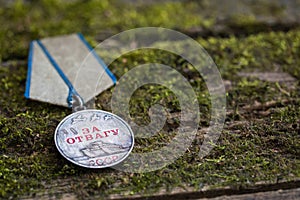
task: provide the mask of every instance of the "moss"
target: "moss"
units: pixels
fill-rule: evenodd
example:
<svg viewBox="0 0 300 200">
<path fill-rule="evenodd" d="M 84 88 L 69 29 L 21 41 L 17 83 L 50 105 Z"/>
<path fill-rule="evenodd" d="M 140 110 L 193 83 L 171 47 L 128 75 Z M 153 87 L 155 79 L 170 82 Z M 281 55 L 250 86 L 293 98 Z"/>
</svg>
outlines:
<svg viewBox="0 0 300 200">
<path fill-rule="evenodd" d="M 53 0 L 34 3 L 24 3 L 18 1 L 7 8 L 0 8 L 0 20 L 4 27 L 0 32 L 1 59 L 8 61 L 0 65 L 0 133 L 0 198 L 20 198 L 25 196 L 36 197 L 44 193 L 51 196 L 63 193 L 71 193 L 83 199 L 96 195 L 103 199 L 112 194 L 120 194 L 124 196 L 139 195 L 147 196 L 161 190 L 169 191 L 176 187 L 190 187 L 197 190 L 205 186 L 213 187 L 226 186 L 243 188 L 250 186 L 259 181 L 275 182 L 283 179 L 292 180 L 300 176 L 299 142 L 300 96 L 299 90 L 287 88 L 283 85 L 255 79 L 238 77 L 238 71 L 281 71 L 289 73 L 297 79 L 295 84 L 299 84 L 300 75 L 299 66 L 300 31 L 296 29 L 286 32 L 274 32 L 254 34 L 247 37 L 237 37 L 221 38 L 211 37 L 207 39 L 197 38 L 198 43 L 202 44 L 216 62 L 223 77 L 232 82 L 232 88 L 227 91 L 227 104 L 228 113 L 225 126 L 218 143 L 210 154 L 203 159 L 198 158 L 199 146 L 203 140 L 203 135 L 200 130 L 192 144 L 183 156 L 170 165 L 158 171 L 140 174 L 120 172 L 112 169 L 90 170 L 75 166 L 63 158 L 56 150 L 53 139 L 53 134 L 58 122 L 71 112 L 69 109 L 24 99 L 23 95 L 25 86 L 27 46 L 31 39 L 52 35 L 83 31 L 93 44 L 97 44 L 95 37 L 103 29 L 121 30 L 144 25 L 160 25 L 173 28 L 178 26 L 185 28 L 201 24 L 200 17 L 189 23 L 184 22 L 196 13 L 187 14 L 180 11 L 181 5 L 194 8 L 196 2 L 184 3 L 179 2 L 142 6 L 137 10 L 131 7 L 113 2 L 93 0 L 83 4 L 79 1 L 71 1 L 67 3 Z M 136 123 L 144 124 L 149 122 L 148 110 L 153 104 L 158 103 L 167 107 L 171 114 L 162 130 L 155 137 L 137 140 L 134 152 L 145 152 L 165 145 L 172 137 L 180 122 L 176 114 L 181 111 L 176 96 L 170 89 L 156 85 L 146 85 L 136 91 L 131 100 L 131 113 Z M 166 64 L 179 71 L 190 83 L 194 89 L 200 103 L 201 115 L 200 128 L 208 127 L 210 115 L 210 99 L 204 82 L 201 77 L 191 65 L 178 56 L 162 51 L 143 50 L 124 55 L 112 63 L 110 68 L 119 78 L 130 69 L 143 63 L 154 62 Z M 98 96 L 96 102 L 97 108 L 110 110 L 109 100 L 114 87 Z M 174 18 L 173 12 L 183 16 L 169 23 L 168 17 Z M 48 15 L 48 23 L 41 19 Z M 282 88 L 289 91 L 289 95 L 283 92 Z M 159 18 L 153 17 L 151 13 L 155 13 Z M 4 23 L 9 18 L 12 23 Z M 143 11 L 149 14 L 142 17 Z M 80 19 L 76 16 L 83 12 Z M 183 48 L 179 42 L 177 48 Z M 123 23 L 122 18 L 129 19 Z"/>
<path fill-rule="evenodd" d="M 0 22 L 2 26 L 0 33 L 0 60 L 19 59 L 23 59 L 27 56 L 28 44 L 31 40 L 55 35 L 66 34 L 77 32 L 81 32 L 85 35 L 94 37 L 96 34 L 98 39 L 104 39 L 113 34 L 133 28 L 149 26 L 156 26 L 175 29 L 189 32 L 188 30 L 198 29 L 204 32 L 209 32 L 214 35 L 214 30 L 218 30 L 218 26 L 231 27 L 240 34 L 244 33 L 247 34 L 268 31 L 274 28 L 267 23 L 271 20 L 283 27 L 286 22 L 282 20 L 284 13 L 289 12 L 285 7 L 273 2 L 261 2 L 257 9 L 257 4 L 250 5 L 247 1 L 241 1 L 235 5 L 220 6 L 217 1 L 174 1 L 158 3 L 131 4 L 122 1 L 114 0 L 110 1 L 106 0 L 101 1 L 97 0 L 82 1 L 80 0 L 66 2 L 61 0 L 42 1 L 27 1 L 17 0 L 12 3 L 5 3 L 0 8 Z M 249 8 L 251 12 L 245 12 L 238 9 L 239 6 Z M 287 22 L 294 24 L 289 28 L 299 27 L 299 23 Z M 222 33 L 227 35 L 231 33 Z"/>
<path fill-rule="evenodd" d="M 163 188 L 168 189 L 176 187 L 190 186 L 196 189 L 206 185 L 215 186 L 226 185 L 244 187 L 258 181 L 270 181 L 278 179 L 292 179 L 299 176 L 299 140 L 296 139 L 299 133 L 299 92 L 295 92 L 290 96 L 281 93 L 276 84 L 252 79 L 238 78 L 235 74 L 240 70 L 273 70 L 272 65 L 268 68 L 261 67 L 261 63 L 280 62 L 296 76 L 294 63 L 298 58 L 293 48 L 297 49 L 299 32 L 294 31 L 287 33 L 277 33 L 261 34 L 242 39 L 233 38 L 225 39 L 209 39 L 204 45 L 218 63 L 229 63 L 220 65 L 221 73 L 227 78 L 235 83 L 233 88 L 228 92 L 228 110 L 238 109 L 239 118 L 232 118 L 229 114 L 227 121 L 228 125 L 236 123 L 236 119 L 248 122 L 244 124 L 225 128 L 218 144 L 207 158 L 201 160 L 196 156 L 203 136 L 199 135 L 185 155 L 167 167 L 155 172 L 140 174 L 133 174 L 120 172 L 109 169 L 98 171 L 84 169 L 73 165 L 61 157 L 55 148 L 53 141 L 53 133 L 56 126 L 61 119 L 70 112 L 68 109 L 23 99 L 26 71 L 26 65 L 12 62 L 0 68 L 1 88 L 1 116 L 0 120 L 1 136 L 1 193 L 2 197 L 16 196 L 49 190 L 44 183 L 52 183 L 56 180 L 63 180 L 74 186 L 68 190 L 83 198 L 92 195 L 100 195 L 104 197 L 110 194 L 120 194 L 129 195 L 138 194 L 149 195 Z M 168 52 L 159 52 L 157 56 L 153 51 L 148 50 L 141 52 L 133 52 L 118 59 L 110 66 L 112 70 L 118 77 L 134 66 L 148 62 L 164 62 L 175 68 L 191 80 L 198 80 L 190 82 L 198 96 L 202 96 L 201 107 L 203 116 L 201 124 L 205 127 L 205 122 L 209 116 L 209 96 L 199 95 L 205 90 L 202 79 L 196 75 L 191 67 L 173 54 L 167 62 L 164 58 Z M 155 103 L 161 103 L 176 113 L 180 110 L 171 91 L 161 86 L 149 85 L 138 89 L 131 100 L 131 112 L 138 122 L 145 123 L 148 108 Z M 180 123 L 173 117 L 158 135 L 149 139 L 138 140 L 134 151 L 148 151 L 165 143 L 171 138 L 170 132 Z M 261 115 L 259 111 L 249 112 L 244 112 L 244 106 L 267 102 L 272 100 L 279 101 L 290 98 L 293 103 L 288 103 L 276 106 L 270 110 L 268 116 Z M 294 41 L 293 46 L 286 46 L 281 52 L 285 52 L 292 57 L 293 63 L 287 62 L 285 56 L 281 56 L 277 51 L 281 44 L 289 41 Z M 111 91 L 107 91 L 98 97 L 97 104 L 104 108 L 110 96 Z M 246 65 L 236 62 L 244 57 L 250 62 Z M 277 36 L 281 38 L 282 43 L 271 40 Z M 265 46 L 269 46 L 269 52 L 264 52 Z M 227 46 L 231 51 L 223 51 Z M 265 40 L 267 44 L 260 44 Z M 205 40 L 199 39 L 200 43 Z"/>
<path fill-rule="evenodd" d="M 212 55 L 217 65 L 218 65 L 223 76 L 226 79 L 242 70 L 247 71 L 282 71 L 287 72 L 299 79 L 300 78 L 299 73 L 299 57 L 297 53 L 300 47 L 300 35 L 297 29 L 286 33 L 278 32 L 262 33 L 239 39 L 240 38 L 232 37 L 223 39 L 211 38 L 206 40 L 202 39 L 198 40 L 201 45 Z"/>
<path fill-rule="evenodd" d="M 78 32 L 82 32 L 85 35 L 95 35 L 104 32 L 108 32 L 108 34 L 116 33 L 120 31 L 143 26 L 160 26 L 172 28 L 180 27 L 181 28 L 187 28 L 198 25 L 203 25 L 202 21 L 202 17 L 195 8 L 195 3 L 191 2 L 173 2 L 158 4 L 138 6 L 130 6 L 124 2 L 103 0 L 105 1 L 93 0 L 84 2 L 78 1 L 65 2 L 60 0 L 42 1 L 33 1 L 25 3 L 19 0 L 8 6 L 0 8 L 1 17 L 0 22 L 3 26 L 0 32 L 0 39 L 1 43 L 0 60 L 23 58 L 27 55 L 28 44 L 30 40 L 42 38 L 48 36 Z M 185 12 L 182 8 L 183 7 L 192 11 L 189 13 Z M 9 23 L 6 22 L 9 18 Z"/>
</svg>

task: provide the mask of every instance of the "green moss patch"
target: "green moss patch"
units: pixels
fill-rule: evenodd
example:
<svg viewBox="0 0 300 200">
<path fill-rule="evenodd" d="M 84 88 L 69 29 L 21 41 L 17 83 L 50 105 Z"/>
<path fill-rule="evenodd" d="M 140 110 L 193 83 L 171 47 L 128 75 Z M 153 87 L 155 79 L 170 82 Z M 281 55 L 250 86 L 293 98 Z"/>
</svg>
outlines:
<svg viewBox="0 0 300 200">
<path fill-rule="evenodd" d="M 300 177 L 300 94 L 299 90 L 300 68 L 300 32 L 298 28 L 285 32 L 256 33 L 246 37 L 231 36 L 226 38 L 211 37 L 196 39 L 207 51 L 216 63 L 223 78 L 229 86 L 226 92 L 227 98 L 227 114 L 224 129 L 218 142 L 207 157 L 200 159 L 198 153 L 210 120 L 210 97 L 202 77 L 192 65 L 181 58 L 168 52 L 155 50 L 140 50 L 124 55 L 113 62 L 109 67 L 118 78 L 134 67 L 146 63 L 153 62 L 169 65 L 179 72 L 189 81 L 197 96 L 201 113 L 198 132 L 195 139 L 183 156 L 163 169 L 147 173 L 126 173 L 111 169 L 91 170 L 75 166 L 62 157 L 56 149 L 53 138 L 54 130 L 62 118 L 71 113 L 69 109 L 30 100 L 26 100 L 23 96 L 25 88 L 27 65 L 26 59 L 30 40 L 48 36 L 78 32 L 83 32 L 92 44 L 96 45 L 100 35 L 105 30 L 108 34 L 127 29 L 142 26 L 162 26 L 170 28 L 187 29 L 195 26 L 208 28 L 215 23 L 214 17 L 206 17 L 198 12 L 198 8 L 205 5 L 193 1 L 175 2 L 131 6 L 117 1 L 70 1 L 66 3 L 56 0 L 50 1 L 18 1 L 0 9 L 0 21 L 4 28 L 0 30 L 0 58 L 1 62 L 0 70 L 0 199 L 28 197 L 37 198 L 43 196 L 60 197 L 64 194 L 71 194 L 80 199 L 91 198 L 97 196 L 104 199 L 112 195 L 119 195 L 127 197 L 134 195 L 149 196 L 161 191 L 169 192 L 176 188 L 187 188 L 196 191 L 205 187 L 213 188 L 226 186 L 238 188 L 246 188 L 262 181 L 274 183 L 283 180 L 295 180 Z M 133 152 L 145 152 L 160 148 L 173 138 L 176 128 L 180 125 L 179 116 L 181 110 L 176 95 L 166 87 L 150 84 L 137 89 L 130 101 L 130 113 L 137 124 L 149 124 L 148 109 L 155 104 L 163 105 L 169 112 L 166 124 L 158 134 L 148 139 L 138 139 Z M 238 72 L 275 72 L 286 72 L 295 78 L 294 87 L 288 87 L 283 83 L 269 82 L 253 77 L 241 77 Z M 96 108 L 110 111 L 110 100 L 114 87 L 96 97 Z M 246 17 L 235 23 L 241 27 L 248 26 L 253 19 Z M 184 48 L 181 43 L 173 43 L 180 48 Z M 276 13 L 281 16 L 281 9 L 277 8 Z M 184 13 L 182 7 L 191 10 Z"/>
<path fill-rule="evenodd" d="M 0 174 L 1 178 L 0 195 L 4 198 L 39 194 L 58 195 L 62 193 L 73 193 L 79 198 L 85 198 L 95 194 L 103 198 L 113 194 L 134 195 L 150 195 L 163 189 L 168 191 L 176 187 L 190 187 L 196 190 L 206 186 L 215 187 L 219 186 L 246 187 L 260 181 L 273 182 L 277 180 L 292 180 L 300 176 L 299 147 L 299 135 L 300 103 L 298 90 L 288 90 L 289 95 L 281 91 L 285 86 L 252 78 L 245 78 L 237 76 L 237 72 L 242 70 L 249 71 L 272 71 L 279 64 L 282 71 L 288 72 L 295 77 L 299 76 L 298 72 L 299 58 L 296 52 L 299 47 L 299 31 L 295 30 L 287 33 L 276 32 L 267 34 L 260 34 L 241 39 L 233 37 L 226 39 L 211 38 L 207 40 L 198 40 L 207 50 L 219 66 L 222 75 L 233 84 L 231 88 L 227 93 L 228 111 L 225 127 L 218 143 L 210 154 L 203 159 L 198 158 L 199 146 L 203 139 L 203 131 L 208 124 L 209 118 L 210 101 L 203 81 L 195 69 L 177 56 L 164 52 L 156 52 L 149 50 L 135 52 L 125 55 L 112 63 L 110 67 L 117 77 L 121 77 L 125 72 L 137 65 L 149 62 L 161 62 L 175 68 L 189 80 L 199 98 L 201 113 L 200 129 L 192 145 L 183 156 L 170 165 L 158 171 L 140 174 L 127 173 L 116 171 L 112 169 L 96 170 L 83 169 L 70 163 L 59 154 L 54 145 L 53 134 L 56 126 L 62 118 L 71 112 L 67 109 L 47 104 L 24 99 L 23 95 L 24 91 L 26 74 L 26 63 L 20 62 L 8 62 L 0 68 L 1 89 L 0 110 L 0 128 L 1 132 L 0 149 Z M 136 91 L 131 100 L 131 113 L 137 123 L 145 124 L 149 121 L 148 110 L 153 104 L 158 103 L 168 108 L 172 114 L 168 117 L 167 123 L 160 133 L 153 138 L 138 140 L 134 152 L 144 152 L 160 146 L 168 142 L 179 123 L 176 113 L 181 112 L 175 95 L 169 89 L 156 85 L 146 85 Z M 109 102 L 113 88 L 97 97 L 96 103 L 98 108 L 110 111 Z M 50 190 L 52 187 L 64 189 L 59 192 Z M 69 186 L 55 186 L 57 182 L 66 184 Z"/>
</svg>

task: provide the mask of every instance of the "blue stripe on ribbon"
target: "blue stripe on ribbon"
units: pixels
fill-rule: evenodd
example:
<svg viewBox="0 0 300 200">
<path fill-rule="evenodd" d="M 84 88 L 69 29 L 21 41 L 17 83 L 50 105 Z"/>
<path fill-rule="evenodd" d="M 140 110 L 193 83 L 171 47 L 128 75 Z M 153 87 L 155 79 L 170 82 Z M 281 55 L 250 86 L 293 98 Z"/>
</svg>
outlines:
<svg viewBox="0 0 300 200">
<path fill-rule="evenodd" d="M 80 39 L 85 45 L 88 49 L 93 55 L 101 66 L 105 69 L 106 73 L 109 75 L 113 82 L 115 84 L 117 80 L 113 73 L 112 73 L 103 61 L 96 53 L 94 50 L 86 40 L 82 34 L 80 33 L 77 34 Z"/>
<path fill-rule="evenodd" d="M 56 70 L 68 87 L 69 88 L 69 92 L 67 100 L 69 107 L 72 107 L 72 98 L 73 94 L 74 94 L 80 97 L 80 96 L 76 91 L 71 82 L 64 73 L 61 69 L 57 63 L 51 55 L 47 49 L 42 43 L 40 40 L 37 40 L 38 45 L 40 46 L 49 60 Z"/>
<path fill-rule="evenodd" d="M 27 76 L 26 83 L 26 87 L 25 92 L 24 94 L 25 98 L 30 98 L 30 89 L 31 79 L 32 65 L 32 61 L 34 49 L 34 42 L 33 40 L 30 44 L 29 50 L 28 63 Z"/>
</svg>

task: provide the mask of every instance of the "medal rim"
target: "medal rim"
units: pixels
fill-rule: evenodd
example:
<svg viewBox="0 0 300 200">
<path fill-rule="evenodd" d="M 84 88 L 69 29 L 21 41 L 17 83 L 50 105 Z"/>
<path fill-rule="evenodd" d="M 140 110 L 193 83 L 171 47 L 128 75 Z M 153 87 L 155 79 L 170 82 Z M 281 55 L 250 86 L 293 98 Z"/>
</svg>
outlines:
<svg viewBox="0 0 300 200">
<path fill-rule="evenodd" d="M 110 112 L 105 111 L 101 110 L 93 109 L 88 109 L 84 110 L 78 111 L 68 115 L 61 120 L 61 122 L 56 126 L 54 137 L 55 145 L 60 154 L 66 159 L 72 163 L 82 167 L 96 169 L 106 168 L 114 166 L 120 163 L 126 159 L 130 154 L 134 146 L 134 134 L 131 128 L 127 122 L 123 119 L 117 115 Z M 58 130 L 66 120 L 79 113 L 82 113 L 87 111 L 97 112 L 101 112 L 107 114 L 112 115 L 122 122 L 128 129 L 131 134 L 132 142 L 132 144 L 126 155 L 123 158 L 116 162 L 103 166 L 99 165 L 89 166 L 78 163 L 75 161 L 69 158 L 61 151 L 61 147 L 59 146 L 56 137 L 57 139 Z"/>
</svg>

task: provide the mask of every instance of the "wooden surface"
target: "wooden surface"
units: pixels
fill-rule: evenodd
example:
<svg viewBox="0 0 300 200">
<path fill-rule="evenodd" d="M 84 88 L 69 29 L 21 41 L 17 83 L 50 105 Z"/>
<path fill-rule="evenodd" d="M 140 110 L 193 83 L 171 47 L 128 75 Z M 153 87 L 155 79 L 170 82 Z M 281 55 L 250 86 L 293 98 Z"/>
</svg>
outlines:
<svg viewBox="0 0 300 200">
<path fill-rule="evenodd" d="M 257 200 L 283 200 L 281 199 L 288 200 L 299 200 L 300 198 L 300 188 L 296 188 L 296 189 L 283 190 L 271 191 L 265 192 L 261 192 L 250 194 L 236 195 L 226 196 L 221 196 L 214 198 L 202 198 L 202 200 L 208 199 L 213 200 Z"/>
</svg>

